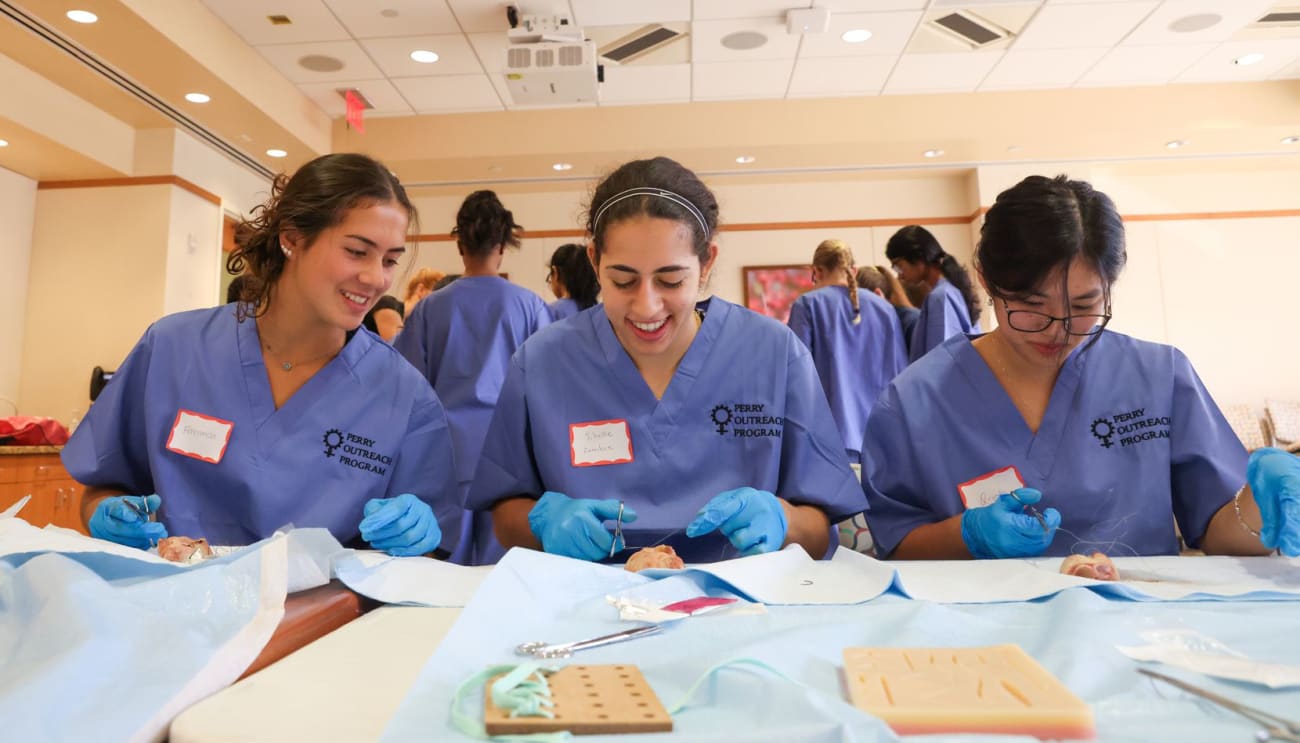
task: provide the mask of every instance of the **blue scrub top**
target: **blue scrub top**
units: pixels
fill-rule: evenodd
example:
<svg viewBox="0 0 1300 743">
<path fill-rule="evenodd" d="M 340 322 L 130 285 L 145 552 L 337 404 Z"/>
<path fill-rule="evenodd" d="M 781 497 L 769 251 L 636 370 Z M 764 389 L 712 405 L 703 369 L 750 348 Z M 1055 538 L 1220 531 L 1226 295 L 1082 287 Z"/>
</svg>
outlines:
<svg viewBox="0 0 1300 743">
<path fill-rule="evenodd" d="M 903 333 L 903 338 L 909 353 L 909 361 L 911 358 L 912 338 L 914 334 L 914 330 L 920 317 L 920 310 L 913 307 L 896 306 L 895 311 L 900 322 Z"/>
<path fill-rule="evenodd" d="M 576 301 L 571 298 L 562 298 L 553 302 L 548 305 L 552 319 L 556 321 L 562 320 L 575 315 L 581 311 Z"/>
<path fill-rule="evenodd" d="M 891 304 L 872 292 L 858 288 L 860 322 L 854 324 L 854 311 L 845 287 L 829 286 L 808 292 L 796 300 L 791 309 L 789 327 L 809 349 L 847 452 L 852 462 L 860 461 L 859 452 L 868 415 L 881 391 L 909 363 L 898 317 Z"/>
<path fill-rule="evenodd" d="M 959 289 L 945 278 L 940 278 L 925 299 L 910 338 L 909 355 L 911 361 L 917 360 L 955 334 L 980 332 L 979 324 L 972 324 L 966 302 Z"/>
<path fill-rule="evenodd" d="M 167 316 L 151 326 L 127 357 L 61 453 L 71 476 L 85 485 L 118 488 L 132 494 L 158 493 L 162 498 L 160 518 L 171 534 L 205 538 L 217 545 L 244 545 L 264 538 L 285 526 L 326 528 L 343 543 L 360 543 L 358 528 L 367 500 L 413 493 L 433 507 L 444 535 L 442 549 L 454 549 L 462 515 L 456 492 L 450 434 L 441 403 L 423 380 L 392 348 L 368 331 L 358 330 L 339 353 L 276 410 L 255 321 L 236 322 L 235 304 Z M 215 464 L 167 448 L 181 410 L 232 423 L 228 446 Z"/>
<path fill-rule="evenodd" d="M 551 322 L 550 310 L 538 295 L 497 276 L 466 276 L 424 298 L 406 320 L 403 331 L 394 339 L 394 346 L 428 381 L 446 409 L 456 453 L 458 485 L 462 504 L 474 475 L 479 455 L 512 355 L 528 337 Z M 466 534 L 451 561 L 466 564 L 487 564 L 496 562 L 504 552 L 493 532 L 489 514 L 466 514 L 465 525 Z"/>
<path fill-rule="evenodd" d="M 483 451 L 468 503 L 472 509 L 489 509 L 502 498 L 556 491 L 575 498 L 622 499 L 640 515 L 636 522 L 624 525 L 627 546 L 634 549 L 664 541 L 690 562 L 707 562 L 736 556 L 736 550 L 717 532 L 690 540 L 683 533 L 699 508 L 723 491 L 748 486 L 772 492 L 792 503 L 820 506 L 833 524 L 867 507 L 850 468 L 807 349 L 780 323 L 714 297 L 701 305 L 708 311 L 662 398 L 657 400 L 616 336 L 601 304 L 530 338 L 513 359 Z M 626 421 L 634 460 L 617 464 L 577 467 L 572 460 L 570 425 L 597 421 Z"/>
<path fill-rule="evenodd" d="M 1181 351 L 1105 330 L 1091 348 L 1078 347 L 1061 369 L 1038 433 L 1034 435 L 986 363 L 965 334 L 953 337 L 899 375 L 880 398 L 869 419 L 863 446 L 863 487 L 872 508 L 866 517 L 881 555 L 889 554 L 916 527 L 946 519 L 964 510 L 957 485 L 1014 464 L 1027 486 L 1043 491 L 1041 508 L 1054 507 L 1062 514 L 1062 525 L 1046 555 L 1100 551 L 1113 556 L 1178 553 L 1174 517 L 1187 543 L 1197 546 L 1213 515 L 1230 500 L 1245 480 L 1247 453 Z"/>
</svg>

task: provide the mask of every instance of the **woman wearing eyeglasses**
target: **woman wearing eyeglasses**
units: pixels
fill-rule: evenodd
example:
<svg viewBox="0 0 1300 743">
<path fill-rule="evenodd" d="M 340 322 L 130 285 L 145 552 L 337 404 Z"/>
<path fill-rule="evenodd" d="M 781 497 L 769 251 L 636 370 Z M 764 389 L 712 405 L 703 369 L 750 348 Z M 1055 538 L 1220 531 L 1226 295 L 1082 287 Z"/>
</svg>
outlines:
<svg viewBox="0 0 1300 743">
<path fill-rule="evenodd" d="M 977 272 L 991 299 L 998 326 L 986 335 L 955 335 L 908 368 L 883 393 L 869 418 L 863 445 L 863 487 L 870 504 L 867 518 L 880 554 L 902 559 L 1011 558 L 1099 551 L 1112 555 L 1178 553 L 1175 519 L 1188 544 L 1219 554 L 1260 554 L 1275 546 L 1300 550 L 1300 459 L 1271 450 L 1247 460 L 1246 452 L 1185 357 L 1178 349 L 1104 330 L 1111 316 L 1111 290 L 1126 262 L 1124 227 L 1112 201 L 1085 182 L 1032 176 L 999 195 L 986 217 L 977 250 Z"/>
</svg>

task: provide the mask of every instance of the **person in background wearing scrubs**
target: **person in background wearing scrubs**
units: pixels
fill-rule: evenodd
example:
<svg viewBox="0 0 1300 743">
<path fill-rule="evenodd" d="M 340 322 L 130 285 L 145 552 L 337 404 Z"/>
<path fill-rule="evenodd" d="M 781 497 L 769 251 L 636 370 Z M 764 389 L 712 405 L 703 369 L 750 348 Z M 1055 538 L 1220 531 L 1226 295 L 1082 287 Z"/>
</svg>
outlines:
<svg viewBox="0 0 1300 743">
<path fill-rule="evenodd" d="M 814 288 L 797 299 L 791 308 L 789 326 L 810 351 L 849 458 L 854 464 L 860 460 L 860 447 L 867 417 L 880 392 L 908 363 L 900 322 L 891 305 L 873 292 L 858 288 L 854 258 L 848 247 L 841 240 L 825 240 L 815 249 L 812 264 Z"/>
<path fill-rule="evenodd" d="M 366 313 L 391 285 L 416 213 L 399 181 L 381 164 L 360 154 L 330 154 L 307 163 L 291 177 L 277 176 L 270 199 L 241 227 L 243 238 L 226 265 L 236 275 L 247 266 L 255 281 L 247 285 L 240 303 L 170 315 L 153 324 L 127 357 L 61 454 L 70 475 L 88 487 L 82 512 L 92 536 L 145 549 L 167 534 L 204 538 L 217 545 L 243 545 L 269 536 L 283 526 L 327 528 L 341 542 L 409 556 L 430 553 L 441 545 L 444 529 L 453 547 L 460 520 L 448 426 L 440 401 L 399 354 L 367 332 L 355 332 Z"/>
<path fill-rule="evenodd" d="M 458 493 L 463 505 L 512 354 L 527 338 L 551 321 L 550 311 L 539 295 L 499 277 L 506 246 L 519 248 L 521 228 L 493 191 L 482 190 L 470 194 L 461 205 L 453 232 L 466 271 L 460 278 L 431 294 L 417 305 L 394 345 L 424 376 L 445 405 L 456 450 Z M 476 565 L 495 563 L 505 552 L 494 537 L 490 513 L 465 513 L 457 551 L 450 557 L 454 563 Z"/>
<path fill-rule="evenodd" d="M 863 444 L 863 487 L 871 506 L 867 518 L 881 554 L 903 559 L 1011 558 L 1101 552 L 1112 556 L 1178 554 L 1175 520 L 1188 544 L 1214 554 L 1255 555 L 1279 547 L 1288 554 L 1300 554 L 1300 458 L 1272 448 L 1248 455 L 1184 355 L 1171 346 L 1138 340 L 1105 328 L 1111 317 L 1111 291 L 1126 262 L 1124 227 L 1112 200 L 1083 181 L 1032 176 L 1000 194 L 987 214 L 977 249 L 977 271 L 995 309 L 997 329 L 976 338 L 956 334 L 898 376 L 872 410 Z"/>
<path fill-rule="evenodd" d="M 595 305 L 599 296 L 600 288 L 597 278 L 588 258 L 586 249 L 581 245 L 571 243 L 559 246 L 551 257 L 547 279 L 550 290 L 558 299 L 549 305 L 554 320 L 558 321 L 574 315 Z"/>
<path fill-rule="evenodd" d="M 425 267 L 418 270 L 408 281 L 404 299 L 402 316 L 407 317 L 411 315 L 416 305 L 421 300 L 437 288 L 438 283 L 444 279 L 446 273 Z"/>
<path fill-rule="evenodd" d="M 856 277 L 857 285 L 888 301 L 894 309 L 900 323 L 904 342 L 910 353 L 911 337 L 921 312 L 912 304 L 897 277 L 891 269 L 883 267 L 864 266 L 859 268 Z"/>
<path fill-rule="evenodd" d="M 397 334 L 402 330 L 404 321 L 404 307 L 403 303 L 390 295 L 385 295 L 380 298 L 363 319 L 363 326 L 387 342 L 392 343 Z"/>
<path fill-rule="evenodd" d="M 909 225 L 896 232 L 887 243 L 886 254 L 904 285 L 921 285 L 929 287 L 920 315 L 910 337 L 909 358 L 914 362 L 953 334 L 979 332 L 978 320 L 981 312 L 969 274 L 953 257 L 945 252 L 931 233 L 920 225 Z"/>
<path fill-rule="evenodd" d="M 469 501 L 471 509 L 492 510 L 501 544 L 527 547 L 586 560 L 604 560 L 619 550 L 668 543 L 689 563 L 774 551 L 795 543 L 820 559 L 831 545 L 831 525 L 865 508 L 807 348 L 782 324 L 715 297 L 696 304 L 717 259 L 718 206 L 714 195 L 692 172 L 670 159 L 660 157 L 623 164 L 596 187 L 588 213 L 589 257 L 601 281 L 602 304 L 537 334 L 515 354 L 486 440 Z M 623 540 L 616 540 L 606 523 L 620 516 Z"/>
</svg>

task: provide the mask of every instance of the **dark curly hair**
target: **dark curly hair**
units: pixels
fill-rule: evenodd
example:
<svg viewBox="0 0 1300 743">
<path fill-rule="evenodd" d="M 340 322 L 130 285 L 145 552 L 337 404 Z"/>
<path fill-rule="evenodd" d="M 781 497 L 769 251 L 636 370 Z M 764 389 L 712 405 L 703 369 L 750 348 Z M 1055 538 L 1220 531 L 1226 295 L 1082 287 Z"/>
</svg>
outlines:
<svg viewBox="0 0 1300 743">
<path fill-rule="evenodd" d="M 596 305 L 600 289 L 597 276 L 589 260 L 584 246 L 572 243 L 559 246 L 551 256 L 550 265 L 560 283 L 582 311 Z"/>
<path fill-rule="evenodd" d="M 604 251 L 604 231 L 612 224 L 639 216 L 667 219 L 680 222 L 692 230 L 694 252 L 702 264 L 708 261 L 710 241 L 718 229 L 719 207 L 714 194 L 694 173 L 674 160 L 662 156 L 650 159 L 633 161 L 624 164 L 605 177 L 595 189 L 588 208 L 587 231 L 591 235 L 597 257 Z M 705 221 L 703 226 L 689 209 L 670 198 L 648 194 L 637 195 L 621 199 L 606 206 L 606 202 L 629 190 L 641 188 L 659 189 L 674 194 L 690 203 Z"/>
<path fill-rule="evenodd" d="M 954 257 L 944 251 L 933 234 L 920 225 L 908 225 L 897 231 L 887 242 L 886 255 L 891 261 L 901 259 L 925 264 L 938 266 L 944 277 L 957 288 L 962 295 L 966 305 L 971 323 L 976 323 L 981 315 L 981 308 L 968 271 L 958 263 Z"/>
<path fill-rule="evenodd" d="M 472 193 L 464 200 L 457 214 L 456 225 L 450 234 L 457 239 L 458 244 L 464 253 L 477 257 L 485 257 L 499 246 L 520 247 L 523 227 L 514 221 L 512 212 L 505 207 L 492 190 L 480 190 Z"/>
<path fill-rule="evenodd" d="M 359 206 L 395 202 L 405 209 L 409 219 L 408 231 L 418 233 L 418 214 L 398 179 L 382 164 L 368 156 L 352 153 L 336 153 L 317 158 L 304 165 L 290 177 L 282 173 L 274 179 L 269 200 L 253 209 L 251 218 L 242 221 L 236 229 L 236 247 L 227 258 L 226 267 L 231 274 L 239 275 L 247 269 L 253 278 L 241 291 L 237 313 L 240 320 L 264 314 L 270 306 L 272 290 L 283 272 L 286 260 L 280 244 L 281 235 L 289 230 L 301 234 L 309 248 L 322 232 L 343 222 L 348 211 Z"/>
</svg>

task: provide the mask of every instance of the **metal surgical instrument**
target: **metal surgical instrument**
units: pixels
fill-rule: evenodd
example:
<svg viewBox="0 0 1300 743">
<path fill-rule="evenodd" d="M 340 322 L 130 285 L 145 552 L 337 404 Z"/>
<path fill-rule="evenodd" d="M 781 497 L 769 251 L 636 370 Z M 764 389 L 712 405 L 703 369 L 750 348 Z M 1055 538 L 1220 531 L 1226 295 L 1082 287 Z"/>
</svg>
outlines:
<svg viewBox="0 0 1300 743">
<path fill-rule="evenodd" d="M 623 540 L 622 527 L 622 521 L 624 510 L 624 501 L 620 500 L 614 528 L 614 533 L 608 557 L 611 558 L 619 551 L 619 543 Z"/>
<path fill-rule="evenodd" d="M 1041 512 L 1033 506 L 1029 504 L 1024 504 L 1014 491 L 1009 493 L 1016 501 L 1021 503 L 1026 512 L 1036 518 L 1045 533 L 1049 531 L 1045 518 Z"/>
<path fill-rule="evenodd" d="M 516 647 L 516 653 L 520 655 L 529 655 L 543 659 L 566 658 L 576 651 L 597 647 L 658 633 L 662 631 L 662 627 L 658 625 L 648 625 L 590 639 L 568 643 L 552 644 L 534 641 L 522 643 Z"/>
<path fill-rule="evenodd" d="M 1235 701 L 1167 675 L 1143 668 L 1138 668 L 1139 673 L 1163 681 L 1192 694 L 1203 698 L 1253 721 L 1264 727 L 1255 738 L 1260 741 L 1300 741 L 1300 722 L 1293 721 Z"/>
</svg>

